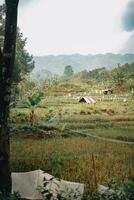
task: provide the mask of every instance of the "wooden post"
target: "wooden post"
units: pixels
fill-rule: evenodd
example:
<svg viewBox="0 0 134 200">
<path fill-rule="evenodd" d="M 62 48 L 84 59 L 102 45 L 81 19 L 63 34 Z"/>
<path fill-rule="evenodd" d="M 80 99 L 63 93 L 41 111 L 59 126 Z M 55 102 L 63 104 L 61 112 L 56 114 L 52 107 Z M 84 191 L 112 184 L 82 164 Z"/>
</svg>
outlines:
<svg viewBox="0 0 134 200">
<path fill-rule="evenodd" d="M 96 172 L 95 161 L 94 154 L 92 152 L 92 157 L 93 167 L 94 179 L 95 187 L 97 190 L 97 179 Z"/>
</svg>

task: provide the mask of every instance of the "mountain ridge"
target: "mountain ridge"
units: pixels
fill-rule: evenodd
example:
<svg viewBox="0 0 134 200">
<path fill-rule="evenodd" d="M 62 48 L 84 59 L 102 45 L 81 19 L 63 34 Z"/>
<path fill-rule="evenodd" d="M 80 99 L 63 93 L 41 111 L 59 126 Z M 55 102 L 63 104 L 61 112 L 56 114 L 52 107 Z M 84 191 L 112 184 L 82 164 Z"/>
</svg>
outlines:
<svg viewBox="0 0 134 200">
<path fill-rule="evenodd" d="M 92 54 L 84 55 L 80 54 L 62 55 L 56 55 L 40 56 L 36 56 L 34 57 L 35 63 L 35 68 L 33 72 L 34 76 L 38 73 L 38 78 L 40 73 L 41 73 L 41 78 L 42 76 L 43 70 L 51 73 L 54 74 L 62 75 L 64 71 L 65 66 L 67 65 L 71 65 L 74 71 L 75 72 L 79 72 L 83 70 L 85 70 L 89 71 L 96 68 L 102 68 L 100 67 L 110 68 L 108 69 L 116 67 L 119 63 L 122 65 L 126 63 L 130 64 L 133 63 L 134 63 L 134 54 L 118 54 L 108 53 L 106 54 Z"/>
</svg>

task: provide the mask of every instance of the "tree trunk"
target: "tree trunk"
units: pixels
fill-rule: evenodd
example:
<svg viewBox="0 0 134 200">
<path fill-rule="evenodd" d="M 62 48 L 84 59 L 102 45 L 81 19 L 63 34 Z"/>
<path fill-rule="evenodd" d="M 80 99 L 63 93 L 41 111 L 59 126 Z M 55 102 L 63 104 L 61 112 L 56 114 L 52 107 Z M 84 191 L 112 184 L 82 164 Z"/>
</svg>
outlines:
<svg viewBox="0 0 134 200">
<path fill-rule="evenodd" d="M 17 17 L 17 9 L 19 0 L 5 0 L 6 4 L 6 19 L 5 32 L 5 36 L 3 52 L 1 52 L 0 57 L 0 190 L 1 192 L 6 194 L 6 195 L 10 194 L 11 190 L 11 181 L 10 162 L 10 153 L 9 132 L 10 134 L 9 125 L 9 110 L 11 91 L 11 85 L 13 68 L 15 57 L 15 51 L 16 37 Z"/>
<path fill-rule="evenodd" d="M 33 108 L 30 113 L 30 124 L 33 129 L 35 126 L 35 113 Z"/>
</svg>

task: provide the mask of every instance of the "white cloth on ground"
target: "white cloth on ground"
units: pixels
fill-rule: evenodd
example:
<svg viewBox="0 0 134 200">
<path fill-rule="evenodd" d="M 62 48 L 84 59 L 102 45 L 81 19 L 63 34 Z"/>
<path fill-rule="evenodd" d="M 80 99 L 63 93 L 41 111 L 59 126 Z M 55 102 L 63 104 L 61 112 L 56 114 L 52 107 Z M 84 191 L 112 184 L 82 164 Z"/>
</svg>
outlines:
<svg viewBox="0 0 134 200">
<path fill-rule="evenodd" d="M 44 197 L 41 191 L 45 190 L 43 189 L 50 191 L 48 192 L 52 194 L 52 200 L 56 199 L 57 195 L 59 194 L 66 199 L 81 200 L 83 195 L 84 189 L 84 184 L 77 183 L 73 182 L 66 181 L 57 179 L 41 170 L 37 170 L 28 172 L 20 173 L 12 173 L 12 192 L 18 192 L 21 196 L 23 198 L 33 200 L 38 200 L 45 199 L 45 194 L 44 192 Z M 45 187 L 44 186 L 44 182 L 47 181 L 47 183 Z"/>
</svg>

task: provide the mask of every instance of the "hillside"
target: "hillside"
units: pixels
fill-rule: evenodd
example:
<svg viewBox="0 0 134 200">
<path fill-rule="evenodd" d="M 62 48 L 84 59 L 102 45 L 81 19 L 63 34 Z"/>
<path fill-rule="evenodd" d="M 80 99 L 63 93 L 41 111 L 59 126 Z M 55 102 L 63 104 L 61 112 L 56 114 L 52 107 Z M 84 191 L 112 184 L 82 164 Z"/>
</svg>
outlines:
<svg viewBox="0 0 134 200">
<path fill-rule="evenodd" d="M 92 54 L 86 55 L 75 54 L 71 55 L 60 55 L 56 56 L 52 55 L 46 56 L 42 56 L 34 57 L 35 63 L 35 68 L 33 73 L 35 77 L 37 73 L 39 78 L 40 73 L 42 78 L 43 76 L 42 72 L 47 70 L 47 72 L 49 71 L 50 73 L 57 74 L 61 75 L 63 73 L 65 65 L 71 65 L 73 68 L 74 72 L 78 72 L 83 70 L 85 69 L 89 71 L 95 68 L 105 67 L 107 68 L 111 68 L 116 67 L 119 62 L 121 65 L 127 63 L 133 63 L 134 61 L 134 54 L 116 54 L 109 53 L 105 54 L 101 54 L 91 55 Z"/>
</svg>

